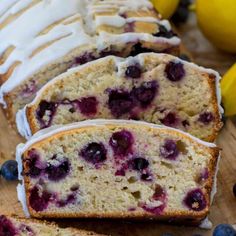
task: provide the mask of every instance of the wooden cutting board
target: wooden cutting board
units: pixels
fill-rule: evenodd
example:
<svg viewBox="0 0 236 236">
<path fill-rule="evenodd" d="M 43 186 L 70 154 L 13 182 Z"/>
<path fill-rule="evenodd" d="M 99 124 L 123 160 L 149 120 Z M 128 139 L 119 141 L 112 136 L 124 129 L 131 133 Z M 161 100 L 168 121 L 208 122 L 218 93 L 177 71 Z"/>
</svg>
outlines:
<svg viewBox="0 0 236 236">
<path fill-rule="evenodd" d="M 236 119 L 228 119 L 218 138 L 217 143 L 222 149 L 222 159 L 220 165 L 220 170 L 218 176 L 218 190 L 209 217 L 215 226 L 220 223 L 225 223 L 236 224 L 236 198 L 232 193 L 233 184 L 236 183 Z M 177 236 L 190 236 L 195 234 L 199 234 L 208 236 L 212 235 L 212 231 L 208 230 L 202 230 L 198 228 L 165 225 L 154 222 L 145 222 L 141 221 L 135 222 L 131 222 L 116 220 L 64 220 L 59 223 L 65 226 L 73 226 L 115 236 L 121 235 L 134 236 L 158 236 L 164 233 L 171 233 Z M 236 56 L 229 55 L 218 51 L 211 46 L 197 29 L 195 17 L 191 15 L 190 21 L 179 29 L 185 45 L 192 54 L 194 59 L 198 64 L 218 70 L 220 73 L 224 73 L 236 60 Z M 17 144 L 24 141 L 12 128 L 8 126 L 7 122 L 4 116 L 4 111 L 0 110 L 0 164 L 9 159 L 14 159 L 15 148 Z M 16 191 L 17 182 L 8 182 L 0 178 L 0 214 L 15 214 L 23 217 L 23 212 L 21 206 L 17 200 Z"/>
</svg>

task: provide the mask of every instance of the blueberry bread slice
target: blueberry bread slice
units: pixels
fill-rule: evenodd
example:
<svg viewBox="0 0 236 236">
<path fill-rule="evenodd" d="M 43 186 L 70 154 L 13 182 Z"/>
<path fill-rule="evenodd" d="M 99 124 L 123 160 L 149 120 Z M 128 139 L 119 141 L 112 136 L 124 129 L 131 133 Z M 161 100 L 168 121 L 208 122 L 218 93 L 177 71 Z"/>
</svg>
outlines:
<svg viewBox="0 0 236 236">
<path fill-rule="evenodd" d="M 0 235 L 3 236 L 99 236 L 99 234 L 94 233 L 76 229 L 72 228 L 61 228 L 57 226 L 57 225 L 53 223 L 49 223 L 45 221 L 41 221 L 33 219 L 27 219 L 19 218 L 15 216 L 10 216 L 0 215 Z"/>
<path fill-rule="evenodd" d="M 81 0 L 70 0 L 66 1 L 56 0 L 49 1 L 39 0 L 35 1 L 31 0 L 24 0 L 11 5 L 0 19 L 0 42 L 1 40 L 0 51 L 1 58 L 0 67 L 0 80 L 3 84 L 0 91 L 1 97 L 1 101 L 6 107 L 7 114 L 10 120 L 15 120 L 15 114 L 17 110 L 32 101 L 38 90 L 51 79 L 77 64 L 81 64 L 108 55 L 117 55 L 123 57 L 147 51 L 165 52 L 169 53 L 178 54 L 180 39 L 174 34 L 168 21 L 162 20 L 160 16 L 154 9 L 150 1 L 146 0 L 137 1 L 135 0 L 127 0 L 123 1 L 115 0 L 97 0 L 93 1 Z M 0 2 L 0 9 L 4 3 Z"/>
<path fill-rule="evenodd" d="M 191 63 L 185 62 L 176 57 L 165 54 L 160 54 L 148 53 L 126 59 L 117 58 L 112 56 L 89 63 L 81 67 L 77 67 L 54 79 L 39 91 L 37 96 L 32 103 L 26 106 L 24 110 L 17 115 L 17 122 L 20 133 L 27 137 L 41 129 L 51 126 L 70 123 L 88 119 L 100 118 L 113 119 L 111 118 L 142 120 L 149 122 L 174 127 L 186 131 L 203 140 L 212 141 L 216 138 L 218 132 L 221 127 L 219 86 L 219 75 L 214 71 L 202 68 Z"/>
<path fill-rule="evenodd" d="M 184 132 L 171 128 L 138 121 L 112 120 L 94 120 L 46 129 L 36 134 L 25 144 L 19 145 L 17 149 L 17 158 L 23 184 L 18 186 L 18 196 L 24 207 L 26 213 L 34 217 L 69 217 L 82 218 L 86 217 L 113 218 L 153 218 L 159 220 L 170 220 L 175 218 L 179 221 L 188 220 L 198 222 L 207 216 L 210 207 L 217 162 L 220 150 L 213 144 L 202 141 Z"/>
</svg>

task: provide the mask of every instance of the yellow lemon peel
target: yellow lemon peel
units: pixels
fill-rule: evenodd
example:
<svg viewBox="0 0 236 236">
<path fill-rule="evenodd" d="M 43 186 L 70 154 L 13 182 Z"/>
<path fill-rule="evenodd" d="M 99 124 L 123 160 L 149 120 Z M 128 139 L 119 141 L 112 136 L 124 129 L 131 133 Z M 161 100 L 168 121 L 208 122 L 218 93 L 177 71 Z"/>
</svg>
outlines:
<svg viewBox="0 0 236 236">
<path fill-rule="evenodd" d="M 221 81 L 221 86 L 223 103 L 225 110 L 225 115 L 227 116 L 231 116 L 236 115 L 236 62 L 227 72 L 223 77 Z"/>
<path fill-rule="evenodd" d="M 177 8 L 178 5 L 180 0 L 151 0 L 151 1 L 156 9 L 162 16 L 163 18 L 167 19 L 171 17 Z"/>
</svg>

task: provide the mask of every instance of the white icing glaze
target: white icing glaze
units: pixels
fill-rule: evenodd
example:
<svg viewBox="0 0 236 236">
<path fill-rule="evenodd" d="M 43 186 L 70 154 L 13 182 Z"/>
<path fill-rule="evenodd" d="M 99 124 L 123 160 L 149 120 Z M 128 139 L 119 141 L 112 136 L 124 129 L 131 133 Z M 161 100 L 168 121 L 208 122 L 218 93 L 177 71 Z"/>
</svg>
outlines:
<svg viewBox="0 0 236 236">
<path fill-rule="evenodd" d="M 17 187 L 17 195 L 18 199 L 22 205 L 23 210 L 26 217 L 29 218 L 30 216 L 30 215 L 27 205 L 26 201 L 26 197 L 25 188 L 24 182 L 23 180 L 22 184 L 18 184 Z"/>
<path fill-rule="evenodd" d="M 32 135 L 31 130 L 29 124 L 27 120 L 27 117 L 25 111 L 26 113 L 26 107 L 24 107 L 24 108 L 18 111 L 16 115 L 16 121 L 17 127 L 19 134 L 27 139 L 29 139 Z"/>
<path fill-rule="evenodd" d="M 18 1 L 19 0 L 1 0 L 0 7 L 0 16 L 6 12 L 12 5 Z"/>
<path fill-rule="evenodd" d="M 139 40 L 148 41 L 156 43 L 167 43 L 176 45 L 180 43 L 179 39 L 175 37 L 169 39 L 154 37 L 151 35 L 139 33 L 132 33 L 117 35 L 108 34 L 103 32 L 94 37 L 96 30 L 92 15 L 92 9 L 98 8 L 106 12 L 107 5 L 118 6 L 120 11 L 124 11 L 151 8 L 152 4 L 147 0 L 111 1 L 70 0 L 64 4 L 59 0 L 51 0 L 49 1 L 43 0 L 32 6 L 28 7 L 26 11 L 6 26 L 0 32 L 0 47 L 0 54 L 5 51 L 8 47 L 13 46 L 15 48 L 8 58 L 0 67 L 0 73 L 5 73 L 17 61 L 21 62 L 3 85 L 0 91 L 0 102 L 4 104 L 4 94 L 10 92 L 25 80 L 45 65 L 65 55 L 73 49 L 83 44 L 90 44 L 97 45 L 99 50 L 103 50 L 104 48 L 113 44 L 126 43 L 131 41 L 134 42 Z M 96 18 L 99 25 L 99 20 L 105 23 L 118 25 L 124 22 L 139 21 L 157 22 L 170 28 L 169 23 L 165 20 L 161 21 L 150 17 L 137 17 L 120 20 L 123 18 L 118 15 L 106 18 Z M 31 2 L 28 0 L 22 0 L 7 11 L 5 14 L 10 14 L 15 13 Z M 75 17 L 75 13 L 82 16 L 85 22 L 65 24 L 68 17 L 73 16 Z M 46 35 L 37 35 L 53 23 L 64 19 L 64 21 L 50 30 Z M 45 48 L 37 54 L 32 56 L 34 50 L 45 44 L 49 43 L 58 38 L 61 38 Z"/>
<path fill-rule="evenodd" d="M 132 32 L 120 34 L 114 34 L 108 33 L 103 31 L 103 32 L 100 33 L 97 42 L 97 48 L 100 50 L 102 50 L 106 48 L 111 44 L 114 45 L 122 43 L 134 42 L 143 41 L 154 43 L 168 43 L 174 46 L 175 45 L 179 45 L 180 43 L 180 39 L 177 37 L 173 37 L 169 39 L 168 38 L 158 37 L 154 37 L 153 35 L 146 33 L 134 33 Z"/>
<path fill-rule="evenodd" d="M 207 217 L 201 222 L 202 223 L 198 226 L 203 229 L 208 229 L 208 230 L 212 229 L 213 225 L 211 221 L 210 221 L 208 217 Z"/>
</svg>

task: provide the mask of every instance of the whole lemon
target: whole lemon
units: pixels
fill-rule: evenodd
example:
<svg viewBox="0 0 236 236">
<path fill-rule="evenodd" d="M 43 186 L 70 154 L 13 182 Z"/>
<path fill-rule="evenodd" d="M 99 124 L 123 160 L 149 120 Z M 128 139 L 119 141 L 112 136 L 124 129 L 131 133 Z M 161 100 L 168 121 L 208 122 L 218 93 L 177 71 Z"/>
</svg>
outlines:
<svg viewBox="0 0 236 236">
<path fill-rule="evenodd" d="M 175 11 L 178 5 L 180 0 L 151 0 L 151 1 L 156 9 L 162 16 L 163 18 L 167 19 L 171 17 Z"/>
<path fill-rule="evenodd" d="M 236 0 L 196 0 L 196 12 L 197 16 L 198 24 L 200 28 L 206 37 L 218 48 L 231 53 L 236 53 Z"/>
</svg>

